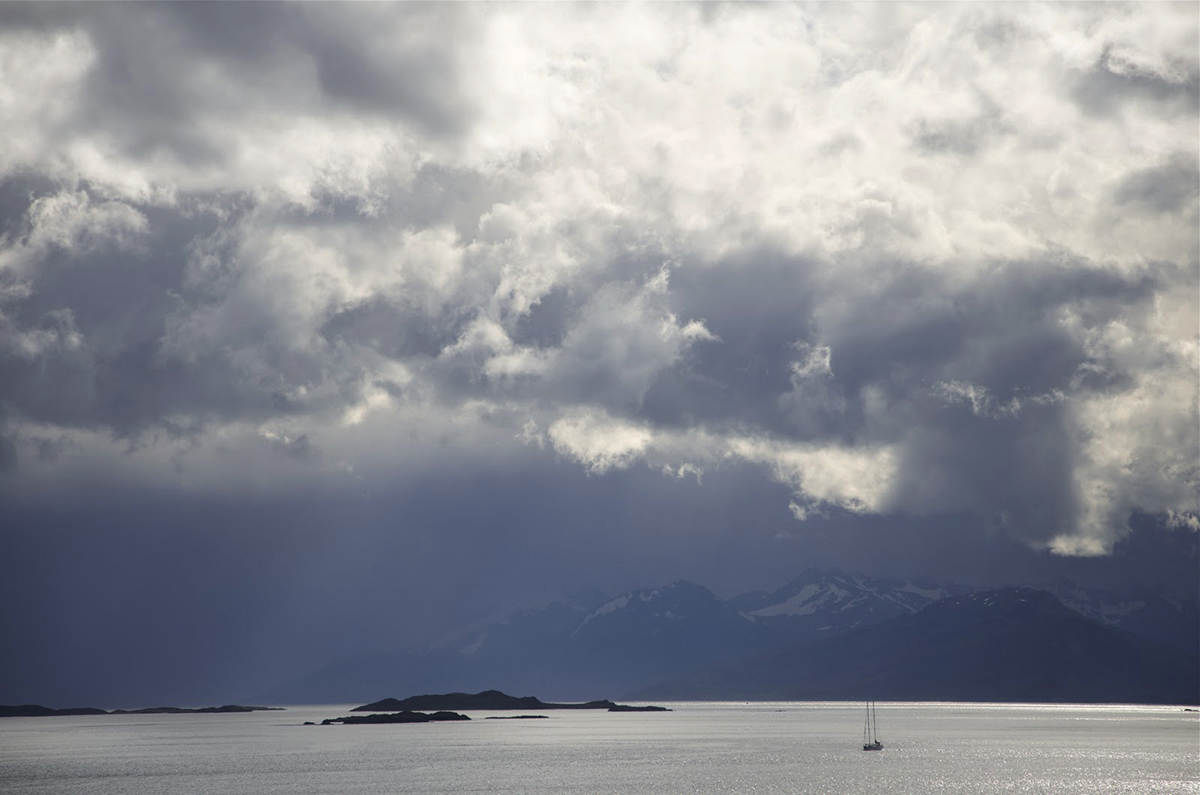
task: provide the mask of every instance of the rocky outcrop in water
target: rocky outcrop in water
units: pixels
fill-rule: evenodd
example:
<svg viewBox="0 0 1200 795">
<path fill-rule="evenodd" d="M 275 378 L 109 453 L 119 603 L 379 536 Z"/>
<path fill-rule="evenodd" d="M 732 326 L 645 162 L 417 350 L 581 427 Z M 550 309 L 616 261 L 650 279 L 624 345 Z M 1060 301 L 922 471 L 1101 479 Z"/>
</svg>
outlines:
<svg viewBox="0 0 1200 795">
<path fill-rule="evenodd" d="M 440 711 L 433 713 L 427 713 L 412 711 L 404 711 L 395 713 L 357 715 L 323 720 L 321 725 L 346 724 L 384 724 L 421 723 L 447 721 L 460 721 L 471 720 L 468 716 L 449 711 Z"/>
</svg>

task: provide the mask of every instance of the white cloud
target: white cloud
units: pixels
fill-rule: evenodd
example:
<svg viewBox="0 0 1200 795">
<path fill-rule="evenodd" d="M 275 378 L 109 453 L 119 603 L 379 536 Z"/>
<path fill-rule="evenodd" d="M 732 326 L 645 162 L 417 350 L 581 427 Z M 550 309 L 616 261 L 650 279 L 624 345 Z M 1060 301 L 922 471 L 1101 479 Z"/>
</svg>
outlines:
<svg viewBox="0 0 1200 795">
<path fill-rule="evenodd" d="M 855 513 L 877 513 L 886 510 L 898 463 L 895 451 L 887 447 L 856 448 L 834 445 L 823 446 L 787 444 L 758 439 L 730 439 L 730 451 L 747 461 L 768 466 L 776 479 L 791 486 L 795 496 L 791 510 L 797 518 L 803 520 L 812 512 L 826 506 L 835 506 Z"/>
<path fill-rule="evenodd" d="M 1081 400 L 1074 418 L 1080 453 L 1075 475 L 1082 501 L 1082 513 L 1078 526 L 1052 540 L 1054 546 L 1068 551 L 1082 543 L 1106 552 L 1127 530 L 1126 522 L 1132 509 L 1164 513 L 1180 526 L 1193 526 L 1198 515 L 1197 492 L 1200 487 L 1200 469 L 1195 444 L 1200 407 L 1200 385 L 1185 363 L 1196 363 L 1200 350 L 1194 341 L 1183 349 L 1175 362 L 1163 362 L 1133 376 L 1133 386 L 1115 393 L 1094 393 Z M 1150 342 L 1142 337 L 1137 343 L 1140 347 Z"/>
<path fill-rule="evenodd" d="M 935 395 L 948 403 L 965 402 L 970 404 L 974 416 L 990 418 L 1015 418 L 1026 404 L 1045 405 L 1066 401 L 1066 395 L 1058 389 L 1047 393 L 1028 396 L 1020 396 L 1014 395 L 1006 401 L 1000 402 L 984 387 L 964 381 L 952 380 L 937 383 L 932 390 Z"/>
<path fill-rule="evenodd" d="M 110 246 L 119 249 L 129 249 L 140 243 L 148 230 L 147 217 L 134 207 L 119 200 L 96 201 L 86 192 L 69 190 L 38 198 L 31 202 L 26 214 L 27 233 L 0 251 L 0 267 L 9 266 L 20 272 L 31 267 L 30 261 L 62 249 L 76 255 L 87 254 L 102 246 Z"/>
<path fill-rule="evenodd" d="M 548 436 L 555 450 L 560 454 L 573 458 L 594 474 L 602 474 L 612 469 L 625 469 L 642 456 L 652 440 L 652 432 L 645 427 L 611 418 L 600 412 L 581 409 L 573 412 L 555 421 L 548 429 Z"/>
<path fill-rule="evenodd" d="M 72 176 L 68 165 L 59 161 L 55 150 L 61 128 L 68 123 L 72 109 L 79 100 L 80 83 L 94 63 L 95 53 L 83 31 L 64 31 L 46 35 L 35 35 L 17 30 L 0 31 L 0 127 L 6 130 L 5 145 L 0 153 L 0 175 L 7 175 L 19 169 L 35 164 L 56 176 Z"/>
</svg>

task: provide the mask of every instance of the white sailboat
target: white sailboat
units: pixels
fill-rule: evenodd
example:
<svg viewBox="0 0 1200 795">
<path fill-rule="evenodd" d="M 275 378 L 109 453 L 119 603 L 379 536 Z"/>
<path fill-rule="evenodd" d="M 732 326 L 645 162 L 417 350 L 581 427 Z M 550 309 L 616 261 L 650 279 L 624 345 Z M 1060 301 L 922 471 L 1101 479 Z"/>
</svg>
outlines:
<svg viewBox="0 0 1200 795">
<path fill-rule="evenodd" d="M 875 715 L 875 707 L 874 702 L 868 701 L 866 709 L 866 719 L 864 727 L 864 732 L 863 751 L 878 751 L 883 749 L 883 745 L 879 740 L 877 734 L 877 727 Z"/>
</svg>

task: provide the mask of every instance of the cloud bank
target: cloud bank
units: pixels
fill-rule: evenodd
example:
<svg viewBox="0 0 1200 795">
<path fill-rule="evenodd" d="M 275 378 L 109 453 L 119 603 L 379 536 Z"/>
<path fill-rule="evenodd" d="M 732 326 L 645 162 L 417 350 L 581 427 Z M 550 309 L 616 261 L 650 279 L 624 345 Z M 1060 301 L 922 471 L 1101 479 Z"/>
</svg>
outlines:
<svg viewBox="0 0 1200 795">
<path fill-rule="evenodd" d="M 1200 214 L 1197 7 L 1190 5 L 607 5 L 94 4 L 1 5 L 0 12 L 0 399 L 0 490 L 11 499 L 48 499 L 85 483 L 193 494 L 284 494 L 315 487 L 349 495 L 468 464 L 503 468 L 536 458 L 604 478 L 634 470 L 667 482 L 748 466 L 791 491 L 780 507 L 804 523 L 838 512 L 887 517 L 953 515 L 1063 554 L 1102 554 L 1126 534 L 1134 510 L 1198 528 Z"/>
</svg>

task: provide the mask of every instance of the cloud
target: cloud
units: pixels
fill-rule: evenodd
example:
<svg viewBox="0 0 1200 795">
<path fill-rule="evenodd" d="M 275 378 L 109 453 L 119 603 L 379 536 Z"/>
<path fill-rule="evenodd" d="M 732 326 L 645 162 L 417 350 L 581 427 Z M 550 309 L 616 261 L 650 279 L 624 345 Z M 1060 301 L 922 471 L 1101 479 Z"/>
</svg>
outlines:
<svg viewBox="0 0 1200 795">
<path fill-rule="evenodd" d="M 750 466 L 792 494 L 779 508 L 808 523 L 838 511 L 885 517 L 956 515 L 1065 554 L 1106 551 L 1125 534 L 1132 511 L 1151 512 L 1186 526 L 1197 514 L 1197 162 L 1195 8 L 1036 5 L 1020 15 L 1003 5 L 553 7 L 151 4 L 7 7 L 0 43 L 1 120 L 13 136 L 0 159 L 0 391 L 6 490 L 64 486 L 97 469 L 135 489 L 145 478 L 166 488 L 237 489 L 240 476 L 269 492 L 325 481 L 332 490 L 363 488 L 363 476 L 408 478 L 425 463 L 546 459 L 599 476 L 670 481 Z"/>
<path fill-rule="evenodd" d="M 1170 155 L 1163 164 L 1140 170 L 1125 176 L 1117 186 L 1114 198 L 1117 205 L 1134 207 L 1148 213 L 1174 213 L 1195 204 L 1200 194 L 1200 164 L 1183 152 Z"/>
<path fill-rule="evenodd" d="M 579 412 L 556 421 L 548 430 L 548 435 L 556 450 L 576 459 L 594 474 L 601 474 L 613 468 L 621 469 L 627 467 L 644 453 L 651 439 L 651 435 L 646 429 L 630 424 L 618 422 L 594 413 Z"/>
<path fill-rule="evenodd" d="M 803 433 L 826 433 L 835 430 L 841 425 L 848 404 L 835 381 L 831 365 L 831 349 L 824 345 L 814 345 L 802 341 L 795 344 L 798 358 L 790 364 L 792 390 L 780 398 L 781 405 L 792 423 Z"/>
<path fill-rule="evenodd" d="M 1184 59 L 1148 53 L 1144 48 L 1126 45 L 1106 46 L 1095 62 L 1080 78 L 1074 90 L 1074 97 L 1085 111 L 1092 114 L 1117 114 L 1124 105 L 1131 103 L 1153 104 L 1174 113 L 1194 113 L 1200 105 L 1196 96 L 1200 81 L 1195 65 Z"/>
<path fill-rule="evenodd" d="M 793 487 L 796 498 L 788 505 L 794 516 L 802 521 L 823 507 L 839 507 L 855 513 L 877 512 L 884 508 L 895 477 L 897 464 L 895 452 L 885 447 L 863 448 L 799 445 L 779 445 L 755 439 L 734 440 L 732 447 L 734 453 L 752 462 L 766 464 L 777 478 Z"/>
</svg>

